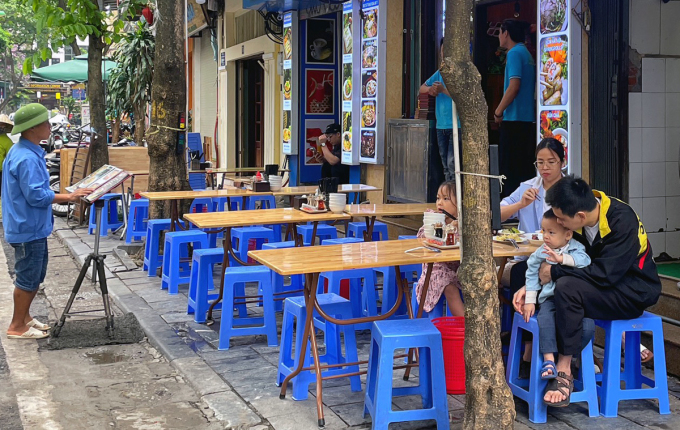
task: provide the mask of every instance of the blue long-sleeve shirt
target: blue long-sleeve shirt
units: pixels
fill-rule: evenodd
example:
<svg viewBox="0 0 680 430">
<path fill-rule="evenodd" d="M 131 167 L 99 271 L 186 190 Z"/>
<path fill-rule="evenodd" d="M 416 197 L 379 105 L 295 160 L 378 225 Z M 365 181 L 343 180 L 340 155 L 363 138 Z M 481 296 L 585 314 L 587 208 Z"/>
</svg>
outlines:
<svg viewBox="0 0 680 430">
<path fill-rule="evenodd" d="M 548 298 L 554 296 L 555 282 L 551 281 L 543 286 L 540 285 L 539 274 L 540 267 L 542 263 L 547 261 L 544 253 L 545 245 L 541 245 L 529 258 L 527 262 L 528 268 L 526 274 L 526 303 L 536 303 L 536 298 L 538 298 L 538 303 L 542 303 Z M 566 246 L 556 252 L 564 256 L 564 260 L 562 264 L 572 267 L 582 268 L 587 266 L 592 262 L 583 244 L 573 239 L 571 239 Z M 557 263 L 547 262 L 551 265 Z"/>
<path fill-rule="evenodd" d="M 51 234 L 53 227 L 52 205 L 55 195 L 49 186 L 49 176 L 44 158 L 45 152 L 41 147 L 21 137 L 18 143 L 12 146 L 3 164 L 2 187 L 2 205 L 3 225 L 7 242 L 12 243 L 23 243 L 47 237 Z"/>
</svg>

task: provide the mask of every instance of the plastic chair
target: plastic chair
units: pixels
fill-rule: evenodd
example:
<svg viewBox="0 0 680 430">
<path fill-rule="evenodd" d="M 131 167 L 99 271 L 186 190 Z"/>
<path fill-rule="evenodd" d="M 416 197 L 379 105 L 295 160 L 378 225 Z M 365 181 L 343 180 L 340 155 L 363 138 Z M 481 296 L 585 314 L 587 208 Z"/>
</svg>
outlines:
<svg viewBox="0 0 680 430">
<path fill-rule="evenodd" d="M 521 314 L 515 312 L 513 320 L 512 331 L 506 370 L 506 380 L 513 394 L 528 403 L 529 409 L 529 420 L 534 423 L 545 423 L 547 419 L 547 406 L 543 400 L 547 381 L 541 379 L 541 369 L 543 365 L 543 358 L 539 351 L 539 327 L 535 316 L 530 319 L 527 324 Z M 574 375 L 574 390 L 570 398 L 570 403 L 587 402 L 589 415 L 591 417 L 599 416 L 598 397 L 595 375 L 592 344 L 592 340 L 581 352 L 581 367 L 578 375 Z M 519 368 L 522 357 L 522 329 L 533 333 L 530 379 L 519 379 Z"/>
<path fill-rule="evenodd" d="M 283 310 L 283 299 L 287 297 L 292 297 L 301 296 L 303 292 L 295 292 L 304 288 L 304 275 L 294 275 L 290 276 L 290 284 L 287 286 L 284 285 L 284 277 L 273 271 L 272 272 L 272 282 L 275 299 L 275 309 L 278 312 Z M 262 245 L 262 250 L 275 249 L 287 249 L 295 247 L 295 241 L 287 241 L 285 242 L 281 242 L 267 243 Z M 284 294 L 289 292 L 289 294 Z"/>
<path fill-rule="evenodd" d="M 345 270 L 330 272 L 324 272 L 320 274 L 317 289 L 317 294 L 324 294 L 324 279 L 328 280 L 328 293 L 340 295 L 341 283 L 344 280 L 349 280 L 350 288 L 350 301 L 353 312 L 353 317 L 357 318 L 367 316 L 378 316 L 377 303 L 377 295 L 375 287 L 375 274 L 372 269 L 355 269 L 353 270 Z M 371 323 L 354 324 L 355 330 L 367 330 L 371 328 Z"/>
<path fill-rule="evenodd" d="M 293 372 L 299 365 L 299 351 L 304 342 L 308 342 L 304 360 L 304 368 L 314 365 L 309 341 L 303 337 L 307 314 L 304 297 L 293 297 L 285 300 L 282 328 L 282 333 L 277 380 L 277 386 L 281 385 L 286 376 Z M 315 329 L 323 330 L 327 354 L 320 357 L 320 361 L 327 364 L 355 363 L 359 360 L 353 325 L 339 326 L 326 322 L 322 323 L 317 320 L 318 314 L 314 311 L 315 316 L 314 321 Z M 317 296 L 318 303 L 325 313 L 336 318 L 348 319 L 352 317 L 352 310 L 349 301 L 335 294 L 322 294 Z M 316 376 L 314 372 L 304 371 L 291 379 L 292 385 L 292 396 L 294 400 L 304 400 L 308 398 L 308 385 L 316 382 Z M 359 371 L 358 365 L 344 367 L 338 367 L 322 370 L 322 376 L 330 376 Z M 357 392 L 362 389 L 359 375 L 349 377 L 351 390 Z M 345 353 L 343 357 L 340 339 L 340 333 L 344 333 Z"/>
<path fill-rule="evenodd" d="M 244 210 L 244 197 L 220 197 L 212 199 L 214 212 L 220 212 L 227 211 L 227 202 L 231 200 L 231 208 L 228 209 L 232 211 Z"/>
<path fill-rule="evenodd" d="M 130 202 L 128 219 L 128 223 L 126 231 L 126 238 L 125 243 L 130 245 L 133 241 L 145 239 L 144 238 L 146 234 L 149 209 L 149 203 L 148 199 L 137 199 Z"/>
<path fill-rule="evenodd" d="M 271 229 L 264 227 L 242 227 L 240 228 L 233 228 L 231 231 L 232 239 L 232 243 L 236 242 L 234 248 L 239 258 L 243 261 L 247 261 L 248 257 L 247 255 L 249 246 L 249 240 L 256 240 L 256 249 L 261 249 L 263 243 L 266 241 L 270 243 L 276 242 L 274 233 Z M 244 216 L 248 216 L 245 213 Z"/>
<path fill-rule="evenodd" d="M 382 429 L 387 430 L 390 423 L 426 420 L 435 420 L 439 430 L 449 429 L 448 404 L 444 374 L 445 374 L 441 334 L 430 321 L 423 319 L 397 320 L 377 321 L 373 323 L 372 336 L 369 358 L 364 407 L 364 416 L 370 414 L 373 422 L 372 429 Z M 393 388 L 393 370 L 395 349 L 419 348 L 419 386 Z M 421 395 L 423 408 L 412 410 L 393 410 L 392 405 L 393 396 Z"/>
<path fill-rule="evenodd" d="M 617 320 L 611 321 L 595 320 L 596 324 L 605 330 L 604 368 L 602 374 L 597 376 L 602 385 L 598 387 L 598 393 L 601 399 L 601 414 L 606 417 L 616 417 L 618 413 L 618 403 L 623 400 L 652 399 L 659 399 L 659 414 L 670 414 L 665 351 L 662 321 L 660 317 L 649 312 L 645 312 L 638 318 L 627 320 Z M 654 380 L 642 375 L 641 369 L 640 344 L 640 332 L 652 332 L 653 337 L 654 365 Z M 621 372 L 621 341 L 623 332 L 625 334 L 624 368 Z M 621 381 L 625 381 L 625 388 L 621 389 Z M 642 388 L 643 384 L 651 388 Z"/>
<path fill-rule="evenodd" d="M 257 209 L 257 203 L 260 203 L 260 208 L 265 209 L 272 209 L 276 208 L 276 203 L 275 199 L 273 195 L 259 195 L 257 196 L 250 196 L 246 198 L 246 210 L 253 210 Z"/>
<path fill-rule="evenodd" d="M 230 346 L 230 341 L 232 337 L 252 335 L 267 335 L 268 346 L 278 346 L 278 338 L 271 280 L 271 271 L 267 267 L 261 266 L 226 267 L 224 284 L 223 311 L 221 317 L 219 340 L 219 350 L 228 350 Z M 237 284 L 256 283 L 262 291 L 261 299 L 263 303 L 264 317 L 243 317 L 235 318 L 232 311 L 225 312 L 224 308 L 230 310 L 242 303 L 245 299 L 236 299 Z"/>
<path fill-rule="evenodd" d="M 418 238 L 417 235 L 400 235 L 399 237 L 398 235 L 398 240 L 405 240 L 416 239 Z"/>
<path fill-rule="evenodd" d="M 214 206 L 211 198 L 195 198 L 192 202 L 190 209 L 190 213 L 196 213 L 209 212 L 213 211 Z"/>
<path fill-rule="evenodd" d="M 325 244 L 325 240 L 332 239 L 337 239 L 337 231 L 336 227 L 328 224 L 318 223 L 315 237 L 318 238 L 321 244 Z M 311 242 L 313 227 L 312 223 L 307 225 L 298 225 L 297 228 L 298 235 L 301 235 L 303 238 L 303 244 L 306 246 L 314 245 Z"/>
<path fill-rule="evenodd" d="M 397 284 L 395 268 L 393 267 L 374 268 L 375 273 L 381 273 L 383 277 L 383 287 L 382 304 L 380 312 L 385 313 L 392 309 L 397 299 L 397 294 L 399 290 Z M 411 284 L 415 285 L 418 281 L 422 273 L 422 265 L 418 264 L 400 266 L 401 277 Z M 403 298 L 399 308 L 391 318 L 404 318 L 408 316 L 407 308 L 408 302 Z"/>
<path fill-rule="evenodd" d="M 100 232 L 100 236 L 107 236 L 109 231 L 113 232 L 122 226 L 123 226 L 123 222 L 118 220 L 118 202 L 122 200 L 122 194 L 109 193 L 102 196 L 98 199 L 105 201 L 105 203 L 102 209 Z M 96 228 L 96 210 L 91 206 L 90 213 L 88 231 L 89 235 L 94 235 Z"/>
<path fill-rule="evenodd" d="M 344 244 L 359 243 L 364 242 L 363 238 L 347 237 L 342 238 L 328 239 L 327 239 L 323 241 L 323 245 L 339 245 Z"/>
<path fill-rule="evenodd" d="M 162 270 L 162 278 L 161 289 L 168 289 L 169 295 L 176 295 L 179 291 L 179 285 L 189 283 L 190 279 L 190 262 L 181 262 L 181 259 L 188 257 L 188 244 L 193 244 L 195 249 L 207 249 L 209 243 L 207 234 L 199 230 L 187 230 L 183 231 L 170 232 L 165 235 L 165 240 Z"/>
<path fill-rule="evenodd" d="M 190 279 L 190 285 L 188 297 L 188 314 L 194 314 L 194 321 L 198 323 L 206 323 L 206 314 L 210 305 L 210 301 L 217 299 L 218 294 L 209 294 L 209 291 L 214 290 L 213 270 L 214 264 L 221 264 L 223 261 L 224 252 L 223 248 L 211 248 L 207 249 L 198 249 L 193 251 Z M 235 307 L 239 311 L 239 316 L 243 317 L 247 316 L 246 304 L 240 304 Z M 245 284 L 236 284 L 237 291 L 236 294 L 240 296 L 245 296 Z M 222 301 L 215 306 L 216 310 L 222 309 Z"/>
<path fill-rule="evenodd" d="M 151 219 L 147 223 L 145 254 L 143 265 L 143 270 L 148 271 L 148 277 L 155 277 L 157 269 L 161 267 L 161 258 L 162 254 L 159 253 L 160 237 L 161 232 L 170 230 L 171 223 L 171 219 Z"/>
<path fill-rule="evenodd" d="M 373 241 L 388 240 L 388 231 L 387 224 L 381 222 L 375 221 L 373 229 L 372 239 Z M 348 232 L 347 236 L 352 237 L 356 237 L 363 238 L 366 230 L 366 222 L 350 222 L 348 225 Z"/>
</svg>

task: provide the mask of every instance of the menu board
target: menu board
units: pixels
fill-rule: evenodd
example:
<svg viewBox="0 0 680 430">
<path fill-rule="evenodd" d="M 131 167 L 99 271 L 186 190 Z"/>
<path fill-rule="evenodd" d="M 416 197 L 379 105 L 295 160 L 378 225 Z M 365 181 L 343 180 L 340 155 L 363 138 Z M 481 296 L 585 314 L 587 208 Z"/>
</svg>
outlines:
<svg viewBox="0 0 680 430">
<path fill-rule="evenodd" d="M 97 200 L 102 196 L 107 193 L 119 185 L 131 175 L 128 172 L 111 165 L 105 165 L 70 187 L 66 187 L 66 191 L 71 193 L 78 189 L 85 188 L 89 188 L 94 191 L 84 199 L 91 203 Z"/>
<path fill-rule="evenodd" d="M 283 102 L 282 117 L 282 150 L 285 155 L 297 154 L 297 145 L 295 145 L 293 121 L 293 102 L 296 78 L 294 79 L 293 59 L 294 55 L 294 38 L 293 15 L 292 11 L 284 14 L 283 27 L 283 71 L 282 98 Z"/>
<path fill-rule="evenodd" d="M 341 89 L 342 99 L 341 128 L 342 126 L 342 153 L 341 162 L 344 164 L 358 164 L 358 152 L 354 143 L 352 131 L 353 103 L 353 86 L 354 76 L 353 63 L 354 41 L 353 33 L 354 29 L 353 21 L 354 19 L 354 2 L 351 1 L 343 4 L 342 27 L 342 85 Z"/>
<path fill-rule="evenodd" d="M 380 35 L 385 33 L 383 9 L 380 9 L 380 0 L 362 0 L 361 35 L 361 50 L 360 55 L 361 67 L 360 82 L 361 88 L 357 87 L 357 95 L 360 95 L 360 149 L 359 160 L 363 163 L 378 164 L 382 162 L 384 135 L 384 90 L 379 86 L 379 82 L 385 82 L 384 75 L 384 65 L 379 64 L 384 61 L 385 53 L 384 36 L 381 41 Z"/>
<path fill-rule="evenodd" d="M 569 169 L 568 161 L 571 157 L 569 153 L 569 115 L 570 111 L 569 90 L 569 55 L 570 51 L 568 31 L 570 11 L 570 0 L 538 0 L 538 26 L 540 30 L 538 45 L 539 46 L 537 66 L 539 90 L 537 99 L 538 109 L 538 140 L 552 136 L 563 144 L 567 161 L 567 169 Z"/>
</svg>

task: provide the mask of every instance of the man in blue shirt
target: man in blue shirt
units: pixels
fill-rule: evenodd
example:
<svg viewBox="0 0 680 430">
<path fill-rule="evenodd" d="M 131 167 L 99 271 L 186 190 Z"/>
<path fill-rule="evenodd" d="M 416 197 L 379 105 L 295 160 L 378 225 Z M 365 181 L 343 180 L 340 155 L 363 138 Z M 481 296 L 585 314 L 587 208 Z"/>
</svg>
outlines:
<svg viewBox="0 0 680 430">
<path fill-rule="evenodd" d="M 439 151 L 442 161 L 445 178 L 446 182 L 455 180 L 455 170 L 453 144 L 453 136 L 452 99 L 444 83 L 439 69 L 420 87 L 420 93 L 427 93 L 435 98 L 435 106 L 437 137 Z M 440 43 L 440 58 L 443 59 L 443 38 Z M 460 122 L 458 118 L 458 128 L 460 131 Z"/>
<path fill-rule="evenodd" d="M 40 146 L 40 142 L 50 137 L 51 129 L 48 119 L 48 110 L 43 106 L 34 102 L 16 111 L 12 134 L 21 133 L 21 139 L 10 150 L 3 164 L 2 189 L 2 205 L 3 225 L 6 240 L 15 250 L 14 314 L 7 332 L 8 339 L 37 339 L 47 337 L 50 327 L 32 318 L 29 314 L 31 303 L 46 275 L 48 259 L 47 237 L 51 234 L 53 226 L 52 203 L 62 203 L 73 202 L 90 193 L 91 189 L 82 189 L 70 194 L 57 194 L 49 188 L 49 178 L 44 157 L 45 152 Z"/>
<path fill-rule="evenodd" d="M 524 44 L 527 23 L 511 19 L 507 19 L 503 22 L 499 36 L 501 47 L 507 49 L 504 85 L 504 95 L 494 113 L 494 120 L 500 124 L 500 143 L 499 147 L 500 163 L 500 172 L 507 177 L 503 189 L 506 195 L 516 189 L 522 182 L 533 178 L 536 174 L 533 164 L 536 145 L 536 134 L 535 93 L 536 71 L 535 62 Z"/>
</svg>

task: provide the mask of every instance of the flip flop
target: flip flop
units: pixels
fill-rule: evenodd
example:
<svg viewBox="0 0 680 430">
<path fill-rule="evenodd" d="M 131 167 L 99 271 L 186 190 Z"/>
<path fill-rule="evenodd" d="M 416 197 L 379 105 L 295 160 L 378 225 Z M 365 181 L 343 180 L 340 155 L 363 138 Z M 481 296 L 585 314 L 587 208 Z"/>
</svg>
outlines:
<svg viewBox="0 0 680 430">
<path fill-rule="evenodd" d="M 29 327 L 33 327 L 41 331 L 47 331 L 51 329 L 52 327 L 37 320 L 37 319 L 33 319 L 25 325 Z"/>
<path fill-rule="evenodd" d="M 29 327 L 27 331 L 20 335 L 7 335 L 8 339 L 41 339 L 49 337 L 49 333 L 44 332 L 37 329 L 33 327 Z"/>
<path fill-rule="evenodd" d="M 641 355 L 644 351 L 648 351 L 648 353 L 647 358 L 644 359 L 643 360 L 641 356 L 641 361 L 642 363 L 646 363 L 652 360 L 654 356 L 653 352 L 644 346 L 645 345 L 640 344 L 640 351 Z"/>
</svg>

